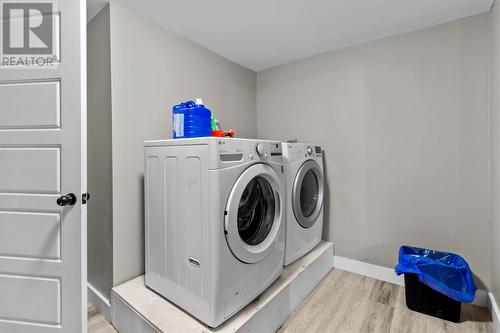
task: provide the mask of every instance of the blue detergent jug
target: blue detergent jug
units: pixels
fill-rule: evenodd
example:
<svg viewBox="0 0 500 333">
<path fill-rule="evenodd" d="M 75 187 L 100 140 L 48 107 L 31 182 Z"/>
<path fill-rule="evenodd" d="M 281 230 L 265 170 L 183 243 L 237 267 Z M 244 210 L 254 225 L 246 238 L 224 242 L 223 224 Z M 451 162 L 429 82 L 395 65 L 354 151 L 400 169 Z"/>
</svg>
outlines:
<svg viewBox="0 0 500 333">
<path fill-rule="evenodd" d="M 187 102 L 178 104 L 173 107 L 173 138 L 176 139 L 184 138 L 203 137 L 211 136 L 211 111 L 202 104 L 197 104 L 191 100 Z"/>
</svg>

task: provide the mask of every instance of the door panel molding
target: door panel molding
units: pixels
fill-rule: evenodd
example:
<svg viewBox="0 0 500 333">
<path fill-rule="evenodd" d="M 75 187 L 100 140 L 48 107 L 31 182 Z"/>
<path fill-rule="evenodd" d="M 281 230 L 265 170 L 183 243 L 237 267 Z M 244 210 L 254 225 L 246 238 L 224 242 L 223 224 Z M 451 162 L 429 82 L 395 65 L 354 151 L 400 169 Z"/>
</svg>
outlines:
<svg viewBox="0 0 500 333">
<path fill-rule="evenodd" d="M 4 111 L 0 115 L 0 129 L 32 129 L 55 128 L 60 128 L 61 124 L 61 114 L 60 101 L 61 86 L 59 80 L 53 80 L 51 81 L 29 81 L 13 83 L 0 83 L 0 101 L 4 101 L 5 105 L 1 105 Z M 39 96 L 36 98 L 26 98 L 26 96 Z M 8 112 L 11 110 L 15 110 L 15 112 Z"/>
</svg>

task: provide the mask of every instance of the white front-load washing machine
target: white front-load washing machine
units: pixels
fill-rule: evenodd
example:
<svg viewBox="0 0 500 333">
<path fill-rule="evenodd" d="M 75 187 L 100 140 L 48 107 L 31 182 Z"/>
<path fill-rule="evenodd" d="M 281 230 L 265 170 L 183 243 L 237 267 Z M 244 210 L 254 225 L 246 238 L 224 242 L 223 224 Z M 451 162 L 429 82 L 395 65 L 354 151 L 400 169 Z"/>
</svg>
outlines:
<svg viewBox="0 0 500 333">
<path fill-rule="evenodd" d="M 310 144 L 298 143 L 283 143 L 283 159 L 285 175 L 286 234 L 285 239 L 285 253 L 284 264 L 285 266 L 290 264 L 310 251 L 321 241 L 323 225 L 323 205 L 324 187 L 322 153 L 321 147 Z"/>
<path fill-rule="evenodd" d="M 145 141 L 145 279 L 146 285 L 209 326 L 216 327 L 222 323 L 254 299 L 279 277 L 282 271 L 284 255 L 284 201 L 282 151 L 281 143 L 268 141 L 211 137 L 205 138 L 150 141 Z"/>
</svg>

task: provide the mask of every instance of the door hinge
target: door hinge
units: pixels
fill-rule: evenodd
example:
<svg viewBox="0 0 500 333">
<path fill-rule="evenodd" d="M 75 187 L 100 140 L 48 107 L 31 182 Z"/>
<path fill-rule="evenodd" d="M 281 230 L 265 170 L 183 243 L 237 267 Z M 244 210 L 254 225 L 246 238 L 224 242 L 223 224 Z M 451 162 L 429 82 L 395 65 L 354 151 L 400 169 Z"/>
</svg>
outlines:
<svg viewBox="0 0 500 333">
<path fill-rule="evenodd" d="M 87 201 L 90 200 L 90 193 L 83 193 L 82 196 L 82 204 L 87 204 Z"/>
</svg>

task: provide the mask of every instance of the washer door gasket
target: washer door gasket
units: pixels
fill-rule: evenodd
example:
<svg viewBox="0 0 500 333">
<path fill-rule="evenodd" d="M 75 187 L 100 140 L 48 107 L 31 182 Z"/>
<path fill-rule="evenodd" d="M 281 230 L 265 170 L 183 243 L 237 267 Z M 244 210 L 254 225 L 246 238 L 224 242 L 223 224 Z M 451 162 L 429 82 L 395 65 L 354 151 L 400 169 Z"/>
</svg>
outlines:
<svg viewBox="0 0 500 333">
<path fill-rule="evenodd" d="M 308 160 L 299 168 L 292 187 L 292 196 L 291 201 L 293 212 L 298 223 L 304 228 L 309 228 L 313 226 L 317 220 L 321 212 L 323 204 L 324 187 L 322 171 L 318 163 L 313 160 Z"/>
<path fill-rule="evenodd" d="M 273 168 L 266 164 L 259 163 L 251 166 L 243 172 L 233 186 L 226 205 L 224 225 L 226 241 L 231 251 L 236 258 L 245 263 L 255 263 L 261 261 L 272 251 L 279 234 L 282 221 L 282 192 L 281 179 Z"/>
</svg>

